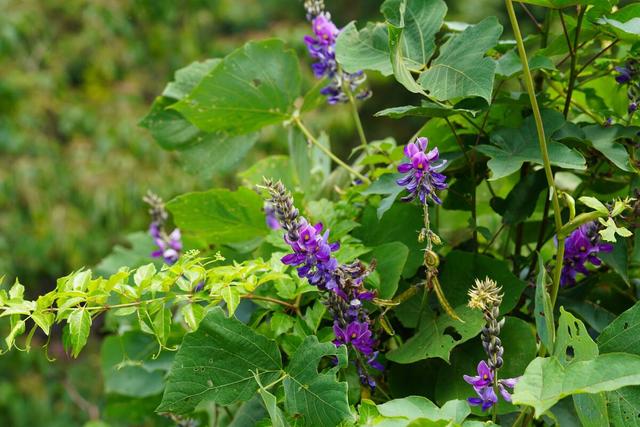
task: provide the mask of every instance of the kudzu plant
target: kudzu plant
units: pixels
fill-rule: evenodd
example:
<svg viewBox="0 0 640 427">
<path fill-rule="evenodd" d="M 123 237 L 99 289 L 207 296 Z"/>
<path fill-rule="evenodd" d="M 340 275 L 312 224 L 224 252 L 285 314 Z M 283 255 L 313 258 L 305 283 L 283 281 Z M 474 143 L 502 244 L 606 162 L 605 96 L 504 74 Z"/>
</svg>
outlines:
<svg viewBox="0 0 640 427">
<path fill-rule="evenodd" d="M 141 122 L 163 149 L 173 150 L 188 169 L 205 174 L 236 169 L 256 144 L 274 135 L 287 139 L 288 155 L 266 156 L 238 174 L 240 187 L 182 194 L 166 202 L 151 192 L 145 199 L 151 208 L 149 233 L 130 235 L 131 248 L 118 247 L 92 271 L 84 268 L 58 280 L 53 290 L 30 301 L 19 281 L 0 293 L 0 312 L 7 329 L 3 350 L 30 349 L 34 337 L 49 337 L 60 324 L 64 346 L 76 358 L 87 343 L 95 321 L 104 314 L 101 359 L 107 397 L 104 419 L 117 425 L 141 423 L 139 410 L 109 418 L 110 401 L 148 410 L 154 424 L 237 426 L 446 426 L 535 425 L 636 426 L 640 417 L 640 279 L 639 196 L 640 4 L 616 5 L 618 0 L 505 0 L 512 38 L 493 16 L 473 24 L 445 21 L 447 10 L 444 0 L 385 0 L 379 22 L 351 22 L 340 29 L 321 0 L 291 1 L 308 20 L 308 35 L 289 48 L 279 39 L 251 41 L 223 58 L 206 59 L 179 70 Z M 406 119 L 405 127 L 418 125 L 409 141 L 369 140 L 359 115 L 360 107 L 377 94 L 370 88 L 385 79 L 412 93 L 416 105 L 390 106 L 374 115 L 382 120 Z M 351 119 L 355 148 L 348 159 L 333 152 L 326 114 Z M 523 36 L 515 6 L 533 29 Z"/>
</svg>

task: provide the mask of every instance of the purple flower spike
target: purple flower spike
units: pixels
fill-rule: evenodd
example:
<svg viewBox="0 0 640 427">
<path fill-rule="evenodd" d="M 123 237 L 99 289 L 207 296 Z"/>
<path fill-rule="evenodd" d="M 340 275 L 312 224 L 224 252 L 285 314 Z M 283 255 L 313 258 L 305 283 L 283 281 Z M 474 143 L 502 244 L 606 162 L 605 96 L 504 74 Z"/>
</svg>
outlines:
<svg viewBox="0 0 640 427">
<path fill-rule="evenodd" d="M 483 411 L 486 411 L 498 402 L 498 398 L 494 388 L 495 371 L 483 360 L 477 365 L 477 376 L 470 376 L 464 375 L 463 377 L 466 382 L 472 385 L 478 397 L 468 398 L 469 404 L 475 406 L 481 406 Z M 497 381 L 497 387 L 505 401 L 511 402 L 511 394 L 506 388 L 513 389 L 520 378 L 509 378 L 503 379 Z"/>
<path fill-rule="evenodd" d="M 407 175 L 397 180 L 397 184 L 406 188 L 409 194 L 401 199 L 404 201 L 412 201 L 417 197 L 422 204 L 427 204 L 429 199 L 438 204 L 442 203 L 441 199 L 437 196 L 436 191 L 447 189 L 446 176 L 440 173 L 446 164 L 446 160 L 439 161 L 439 152 L 437 147 L 427 152 L 428 138 L 417 138 L 415 143 L 410 143 L 405 146 L 404 152 L 409 162 L 398 165 L 398 171 Z"/>
<path fill-rule="evenodd" d="M 475 388 L 477 387 L 479 388 L 484 387 L 493 383 L 493 374 L 487 363 L 483 360 L 478 364 L 477 369 L 478 376 L 469 376 L 465 375 L 463 376 L 464 380 Z"/>
<path fill-rule="evenodd" d="M 577 229 L 573 231 L 565 241 L 565 252 L 563 260 L 563 267 L 560 282 L 562 286 L 568 286 L 576 284 L 576 277 L 579 272 L 587 276 L 589 272 L 585 264 L 588 262 L 596 266 L 601 265 L 601 261 L 597 255 L 601 252 L 609 252 L 613 250 L 612 244 L 601 243 L 600 236 L 598 232 L 599 225 L 594 221 L 589 223 L 584 224 Z"/>
<path fill-rule="evenodd" d="M 367 78 L 362 71 L 350 73 L 345 72 L 338 67 L 335 56 L 335 43 L 340 31 L 332 21 L 329 13 L 323 11 L 313 15 L 311 22 L 314 34 L 305 36 L 304 40 L 310 56 L 317 61 L 311 65 L 315 77 L 319 79 L 326 78 L 330 80 L 329 84 L 321 90 L 321 94 L 325 95 L 329 104 L 345 103 L 349 101 L 349 96 L 345 92 L 345 88 L 354 95 L 356 99 L 362 100 L 368 98 L 371 94 L 369 90 L 360 88 Z"/>
</svg>

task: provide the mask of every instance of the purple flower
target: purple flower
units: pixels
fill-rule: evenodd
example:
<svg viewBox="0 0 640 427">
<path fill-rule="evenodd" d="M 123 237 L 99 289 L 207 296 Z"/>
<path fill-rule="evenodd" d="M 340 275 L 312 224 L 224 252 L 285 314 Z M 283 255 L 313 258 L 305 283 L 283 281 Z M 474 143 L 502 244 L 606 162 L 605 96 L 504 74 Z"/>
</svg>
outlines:
<svg viewBox="0 0 640 427">
<path fill-rule="evenodd" d="M 321 289 L 331 289 L 336 287 L 332 272 L 339 266 L 337 260 L 331 256 L 331 253 L 339 249 L 339 243 L 328 243 L 329 232 L 328 230 L 322 235 L 323 224 L 319 223 L 314 226 L 309 225 L 303 217 L 300 221 L 300 226 L 298 230 L 298 239 L 294 241 L 289 240 L 285 235 L 285 239 L 294 252 L 284 256 L 281 260 L 284 264 L 298 267 L 297 270 L 299 277 L 308 279 L 311 284 L 317 286 Z"/>
<path fill-rule="evenodd" d="M 267 227 L 273 230 L 277 230 L 281 228 L 281 227 L 276 215 L 275 210 L 271 204 L 265 202 L 264 209 L 265 215 L 265 219 Z"/>
<path fill-rule="evenodd" d="M 615 77 L 615 80 L 620 84 L 625 84 L 630 82 L 632 78 L 632 73 L 630 69 L 625 66 L 619 66 L 614 69 L 620 73 L 619 75 Z"/>
<path fill-rule="evenodd" d="M 499 401 L 498 400 L 497 396 L 492 386 L 485 386 L 487 387 L 474 388 L 479 397 L 473 397 L 467 399 L 469 404 L 473 406 L 477 406 L 481 405 L 483 411 L 486 411 Z"/>
<path fill-rule="evenodd" d="M 401 199 L 404 201 L 413 201 L 417 196 L 421 203 L 426 204 L 429 199 L 438 204 L 442 203 L 441 199 L 437 196 L 436 191 L 445 190 L 448 186 L 446 183 L 446 176 L 438 172 L 444 168 L 446 161 L 439 161 L 439 152 L 437 147 L 427 152 L 428 138 L 417 138 L 416 143 L 410 143 L 405 146 L 404 152 L 409 162 L 398 165 L 398 171 L 407 175 L 397 180 L 397 184 L 406 188 L 409 194 Z"/>
<path fill-rule="evenodd" d="M 360 90 L 359 88 L 367 79 L 362 70 L 355 73 L 347 73 L 339 69 L 335 56 L 335 43 L 340 31 L 332 21 L 329 12 L 321 12 L 314 16 L 311 21 L 314 34 L 305 36 L 304 40 L 311 58 L 318 60 L 312 64 L 312 69 L 316 78 L 327 78 L 331 81 L 320 92 L 326 96 L 329 104 L 348 102 L 349 98 L 345 92 L 345 88 L 354 94 L 355 98 L 360 100 L 368 98 L 371 94 L 369 90 Z"/>
<path fill-rule="evenodd" d="M 178 260 L 182 248 L 181 233 L 178 228 L 174 229 L 168 236 L 160 225 L 155 221 L 150 224 L 149 232 L 158 248 L 159 249 L 151 253 L 151 257 L 162 257 L 167 264 L 172 265 Z"/>
<path fill-rule="evenodd" d="M 473 376 L 463 375 L 464 380 L 475 388 L 484 387 L 493 383 L 493 373 L 487 364 L 484 360 L 479 363 L 477 367 L 478 376 Z"/>
<path fill-rule="evenodd" d="M 333 329 L 336 339 L 333 341 L 336 346 L 350 344 L 359 352 L 367 356 L 373 354 L 373 347 L 375 343 L 372 333 L 369 328 L 369 323 L 355 321 L 351 322 L 344 328 L 340 327 L 338 321 L 334 321 Z"/>
<path fill-rule="evenodd" d="M 498 398 L 495 392 L 494 385 L 494 372 L 484 360 L 477 365 L 477 376 L 470 376 L 464 375 L 463 377 L 466 382 L 472 385 L 478 397 L 467 398 L 470 405 L 477 406 L 481 406 L 484 412 L 498 402 Z M 497 380 L 497 386 L 501 394 L 505 401 L 511 402 L 511 394 L 506 388 L 513 389 L 520 378 L 510 378 Z"/>
<path fill-rule="evenodd" d="M 601 265 L 601 261 L 597 255 L 601 252 L 610 252 L 613 248 L 612 244 L 601 243 L 598 231 L 598 225 L 595 221 L 582 225 L 571 233 L 565 242 L 565 252 L 563 260 L 563 267 L 560 282 L 562 286 L 572 285 L 576 283 L 576 276 L 578 272 L 588 276 L 589 272 L 585 265 L 588 262 L 596 266 Z"/>
</svg>

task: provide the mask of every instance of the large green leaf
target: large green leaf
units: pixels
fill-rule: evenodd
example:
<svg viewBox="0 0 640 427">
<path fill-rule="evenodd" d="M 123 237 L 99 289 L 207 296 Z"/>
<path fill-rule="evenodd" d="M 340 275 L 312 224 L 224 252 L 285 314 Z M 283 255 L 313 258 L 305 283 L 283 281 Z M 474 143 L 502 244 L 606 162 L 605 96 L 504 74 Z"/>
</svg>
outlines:
<svg viewBox="0 0 640 427">
<path fill-rule="evenodd" d="M 224 405 L 249 399 L 259 390 L 254 374 L 258 375 L 261 383 L 268 384 L 278 379 L 282 372 L 281 356 L 276 343 L 261 335 L 234 318 L 227 318 L 221 308 L 217 307 L 206 315 L 196 332 L 185 335 L 183 342 L 175 357 L 174 363 L 169 374 L 162 402 L 156 411 L 183 414 L 191 412 L 202 400 L 211 401 Z"/>
<path fill-rule="evenodd" d="M 502 215 L 502 220 L 505 224 L 514 225 L 523 222 L 534 213 L 536 205 L 541 193 L 547 188 L 547 181 L 543 170 L 539 170 L 534 173 L 529 174 L 521 178 L 514 188 L 510 191 L 506 199 L 496 197 L 491 200 L 491 205 L 498 213 Z"/>
<path fill-rule="evenodd" d="M 629 162 L 629 155 L 624 145 L 616 141 L 625 138 L 633 138 L 640 129 L 636 127 L 625 127 L 618 125 L 607 127 L 603 127 L 599 125 L 592 125 L 582 128 L 585 134 L 585 138 L 592 143 L 593 147 L 601 153 L 617 167 L 627 172 L 632 171 Z"/>
<path fill-rule="evenodd" d="M 422 73 L 418 81 L 421 86 L 433 97 L 439 100 L 449 100 L 455 98 L 473 96 L 480 96 L 490 103 L 496 65 L 494 60 L 484 56 L 485 52 L 496 45 L 502 32 L 502 27 L 494 16 L 485 19 L 476 25 L 468 27 L 461 33 L 454 36 L 441 46 L 439 56 L 434 60 L 429 69 Z"/>
<path fill-rule="evenodd" d="M 354 73 L 360 70 L 373 70 L 378 71 L 386 76 L 392 74 L 392 70 L 389 53 L 388 34 L 386 25 L 379 23 L 368 23 L 366 27 L 360 30 L 357 29 L 355 22 L 351 22 L 342 29 L 336 41 L 336 59 L 346 72 Z"/>
<path fill-rule="evenodd" d="M 411 73 L 421 71 L 427 64 L 435 49 L 434 37 L 442 25 L 444 16 L 447 10 L 446 5 L 442 0 L 386 0 L 380 8 L 388 22 L 389 48 L 392 68 L 395 78 L 410 91 L 416 93 L 426 94 L 421 86 L 417 84 Z"/>
<path fill-rule="evenodd" d="M 601 353 L 616 352 L 627 352 L 640 355 L 640 303 L 636 303 L 635 305 L 623 313 L 604 329 L 597 339 L 598 345 Z"/>
<path fill-rule="evenodd" d="M 263 200 L 254 192 L 246 188 L 240 188 L 234 192 L 224 189 L 216 189 L 203 192 L 188 193 L 175 198 L 167 204 L 167 208 L 171 213 L 177 226 L 185 233 L 194 235 L 207 240 L 208 242 L 222 244 L 242 242 L 264 236 L 269 232 L 266 227 L 262 210 Z"/>
<path fill-rule="evenodd" d="M 578 319 L 561 307 L 560 310 L 560 316 L 558 324 L 556 340 L 553 351 L 553 355 L 561 364 L 565 365 L 574 362 L 591 360 L 598 356 L 598 348 L 596 344 L 590 336 L 583 322 Z"/>
<path fill-rule="evenodd" d="M 447 6 L 443 0 L 385 0 L 380 9 L 391 24 L 402 29 L 401 43 L 399 47 L 403 61 L 408 69 L 412 71 L 421 71 L 429 61 L 435 50 L 435 35 L 440 29 L 447 11 Z"/>
<path fill-rule="evenodd" d="M 400 346 L 392 350 L 386 354 L 387 359 L 399 363 L 412 363 L 424 359 L 438 357 L 449 362 L 449 356 L 452 349 L 477 335 L 481 330 L 484 322 L 481 312 L 464 305 L 455 308 L 456 312 L 465 323 L 453 319 L 445 313 L 438 315 L 432 311 L 425 312 L 417 333 Z"/>
<path fill-rule="evenodd" d="M 496 145 L 478 145 L 477 150 L 490 157 L 488 165 L 493 174 L 490 180 L 496 180 L 519 170 L 524 162 L 533 162 L 539 164 L 543 163 L 538 143 L 537 133 L 533 116 L 529 116 L 522 124 L 521 128 L 504 128 L 491 134 L 491 142 Z M 579 153 L 558 142 L 551 139 L 552 134 L 558 130 L 566 123 L 561 113 L 551 110 L 543 110 L 542 115 L 549 156 L 551 164 L 565 168 L 585 170 L 586 166 L 584 157 Z"/>
<path fill-rule="evenodd" d="M 512 399 L 515 404 L 522 404 L 534 407 L 536 417 L 540 416 L 561 399 L 567 396 L 582 393 L 596 393 L 615 390 L 622 387 L 640 384 L 640 356 L 624 353 L 609 353 L 598 356 L 592 360 L 573 362 L 565 366 L 554 356 L 543 358 L 538 357 L 531 362 L 516 386 Z"/>
<path fill-rule="evenodd" d="M 179 150 L 179 160 L 190 173 L 207 178 L 230 171 L 246 154 L 253 146 L 257 139 L 257 134 L 252 134 L 230 137 L 220 132 L 212 133 L 203 132 L 170 107 L 185 96 L 203 79 L 205 75 L 219 64 L 219 59 L 200 62 L 195 62 L 176 72 L 174 81 L 169 83 L 164 90 L 163 95 L 155 100 L 149 113 L 140 123 L 141 126 L 147 128 L 159 145 L 168 150 Z"/>
<path fill-rule="evenodd" d="M 308 336 L 293 355 L 286 371 L 287 375 L 284 381 L 285 405 L 287 413 L 296 417 L 300 426 L 325 427 L 333 427 L 350 418 L 351 414 L 347 398 L 347 382 L 337 382 L 336 376 L 337 370 L 346 366 L 347 362 L 347 351 L 345 346 L 337 347 L 330 342 L 321 344 L 315 336 Z M 323 373 L 318 373 L 318 365 L 324 357 L 336 356 L 338 364 Z"/>
<path fill-rule="evenodd" d="M 444 292 L 450 303 L 454 306 L 467 304 L 468 298 L 468 291 L 474 283 L 475 278 L 483 280 L 487 276 L 496 281 L 502 288 L 504 295 L 500 311 L 505 314 L 512 310 L 518 301 L 525 286 L 510 270 L 508 264 L 502 261 L 482 255 L 455 250 L 446 255 L 441 268 L 440 279 Z"/>
<path fill-rule="evenodd" d="M 613 13 L 599 19 L 598 23 L 603 25 L 605 29 L 614 34 L 617 38 L 631 42 L 637 42 L 640 35 L 640 4 L 635 3 L 633 4 L 629 4 Z"/>
<path fill-rule="evenodd" d="M 209 132 L 223 131 L 235 135 L 244 134 L 258 130 L 265 126 L 282 122 L 290 117 L 295 99 L 300 95 L 301 77 L 298 63 L 294 52 L 285 49 L 282 40 L 267 40 L 256 42 L 250 42 L 230 54 L 203 79 L 190 94 L 172 107 L 200 129 Z"/>
</svg>

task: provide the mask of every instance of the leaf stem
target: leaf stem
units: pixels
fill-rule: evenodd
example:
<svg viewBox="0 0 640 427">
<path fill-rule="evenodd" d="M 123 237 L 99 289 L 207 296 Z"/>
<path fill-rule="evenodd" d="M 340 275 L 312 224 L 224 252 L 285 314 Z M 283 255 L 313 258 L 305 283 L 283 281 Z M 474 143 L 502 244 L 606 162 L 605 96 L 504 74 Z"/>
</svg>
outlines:
<svg viewBox="0 0 640 427">
<path fill-rule="evenodd" d="M 300 117 L 296 115 L 293 118 L 293 120 L 296 125 L 302 132 L 305 136 L 309 142 L 315 145 L 335 162 L 349 172 L 360 179 L 367 184 L 371 182 L 368 178 L 357 171 L 350 166 L 339 158 L 330 150 L 319 142 L 311 133 L 305 125 L 301 122 Z"/>
<path fill-rule="evenodd" d="M 366 150 L 368 145 L 366 137 L 362 123 L 359 114 L 355 98 L 349 87 L 345 87 L 343 88 L 348 97 L 351 111 L 360 141 L 362 148 Z"/>
<path fill-rule="evenodd" d="M 561 210 L 556 187 L 549 157 L 542 119 L 535 92 L 532 75 L 530 70 L 522 36 L 514 9 L 512 0 L 505 0 L 507 10 L 513 29 L 517 44 L 519 54 L 523 67 L 525 84 L 529 95 L 535 121 L 538 136 L 538 140 L 543 160 L 545 173 L 547 181 L 551 194 L 554 212 L 555 228 L 558 235 L 558 247 L 552 287 L 552 306 L 555 305 L 559 284 L 563 261 L 564 251 L 564 238 L 558 234 L 563 226 L 561 215 Z"/>
</svg>

